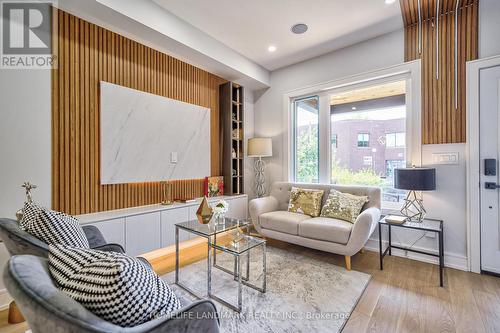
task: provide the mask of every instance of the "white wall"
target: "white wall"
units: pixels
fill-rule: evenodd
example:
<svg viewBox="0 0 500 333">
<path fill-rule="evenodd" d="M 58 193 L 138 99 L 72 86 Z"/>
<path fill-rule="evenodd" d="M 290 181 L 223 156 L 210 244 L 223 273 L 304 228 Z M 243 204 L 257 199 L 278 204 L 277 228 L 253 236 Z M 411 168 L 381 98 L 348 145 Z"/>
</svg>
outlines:
<svg viewBox="0 0 500 333">
<path fill-rule="evenodd" d="M 33 192 L 34 198 L 42 204 L 50 207 L 51 201 L 51 75 L 49 70 L 14 70 L 0 70 L 0 154 L 1 158 L 0 175 L 0 217 L 15 218 L 15 212 L 22 207 L 25 200 L 24 190 L 20 187 L 24 181 L 29 181 L 39 186 Z M 0 246 L 0 266 L 2 270 L 9 256 L 2 242 Z M 0 307 L 2 307 L 2 297 L 4 289 L 3 281 L 0 281 Z"/>
<path fill-rule="evenodd" d="M 254 185 L 254 158 L 249 158 L 247 155 L 247 145 L 248 139 L 254 137 L 254 92 L 249 89 L 245 89 L 244 96 L 244 162 L 244 193 L 248 195 L 250 200 L 255 197 L 253 183 Z"/>
<path fill-rule="evenodd" d="M 484 58 L 500 54 L 500 40 L 499 35 L 500 29 L 500 0 L 479 0 L 479 58 Z"/>
<path fill-rule="evenodd" d="M 436 168 L 436 191 L 424 192 L 424 204 L 430 218 L 444 219 L 445 266 L 459 269 L 467 270 L 466 225 L 466 166 L 465 143 L 458 144 L 422 145 L 422 166 Z M 438 243 L 434 233 L 429 232 L 423 237 L 424 233 L 393 228 L 393 244 L 400 245 L 409 245 L 414 244 L 413 248 L 438 253 Z M 439 165 L 433 163 L 433 153 L 453 153 L 459 154 L 459 164 Z M 437 263 L 437 259 L 427 256 L 399 251 L 392 251 L 398 255 L 424 261 Z M 376 230 L 367 243 L 367 248 L 378 252 L 378 230 Z M 383 235 L 387 236 L 387 229 L 383 228 Z"/>
</svg>

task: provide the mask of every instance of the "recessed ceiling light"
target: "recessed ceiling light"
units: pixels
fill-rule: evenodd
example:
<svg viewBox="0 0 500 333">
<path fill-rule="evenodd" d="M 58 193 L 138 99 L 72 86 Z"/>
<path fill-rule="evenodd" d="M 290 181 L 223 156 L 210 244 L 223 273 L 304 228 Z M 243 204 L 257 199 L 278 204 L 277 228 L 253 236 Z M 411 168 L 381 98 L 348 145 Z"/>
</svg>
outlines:
<svg viewBox="0 0 500 333">
<path fill-rule="evenodd" d="M 306 24 L 302 23 L 297 23 L 299 24 L 296 24 L 291 27 L 291 31 L 296 34 L 301 34 L 305 33 L 308 29 L 308 26 Z"/>
<path fill-rule="evenodd" d="M 356 110 L 357 109 L 354 105 L 352 108 L 352 110 Z"/>
<path fill-rule="evenodd" d="M 275 52 L 277 50 L 276 46 L 272 45 L 271 44 L 268 48 L 268 51 L 271 52 Z"/>
<path fill-rule="evenodd" d="M 391 4 L 395 3 L 395 0 L 385 0 L 385 4 Z"/>
</svg>

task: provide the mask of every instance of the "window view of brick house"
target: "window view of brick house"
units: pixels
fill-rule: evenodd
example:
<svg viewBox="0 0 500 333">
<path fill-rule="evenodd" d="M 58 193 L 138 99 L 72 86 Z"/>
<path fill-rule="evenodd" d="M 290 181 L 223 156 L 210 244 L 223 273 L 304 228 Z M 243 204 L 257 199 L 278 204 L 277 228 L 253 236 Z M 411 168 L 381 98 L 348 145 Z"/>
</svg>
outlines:
<svg viewBox="0 0 500 333">
<path fill-rule="evenodd" d="M 333 183 L 351 185 L 369 185 L 380 186 L 383 190 L 383 201 L 390 202 L 400 202 L 404 199 L 406 192 L 393 188 L 393 181 L 394 169 L 406 166 L 406 116 L 405 81 L 366 88 L 331 96 L 330 110 L 329 147 L 331 171 L 329 180 Z M 300 182 L 319 182 L 319 177 L 319 137 L 329 133 L 319 133 L 319 100 L 317 96 L 295 100 L 295 179 Z"/>
<path fill-rule="evenodd" d="M 393 168 L 406 167 L 405 152 L 405 141 L 406 136 L 405 129 L 405 105 L 391 109 L 378 109 L 366 111 L 354 111 L 342 117 L 331 116 L 331 133 L 332 182 L 339 182 L 334 179 L 341 169 L 347 169 L 354 175 L 359 173 L 374 174 L 374 185 L 380 185 L 393 186 Z M 392 194 L 385 191 L 385 201 L 400 201 L 396 190 Z M 394 116 L 387 119 L 380 119 L 381 114 Z"/>
</svg>

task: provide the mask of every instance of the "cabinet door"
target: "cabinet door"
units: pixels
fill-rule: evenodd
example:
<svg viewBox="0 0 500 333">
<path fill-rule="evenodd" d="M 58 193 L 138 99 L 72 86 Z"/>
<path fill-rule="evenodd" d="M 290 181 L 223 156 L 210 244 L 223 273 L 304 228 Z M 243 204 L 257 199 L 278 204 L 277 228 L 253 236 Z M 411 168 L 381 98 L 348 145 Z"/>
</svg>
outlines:
<svg viewBox="0 0 500 333">
<path fill-rule="evenodd" d="M 88 225 L 92 225 L 98 228 L 104 237 L 107 243 L 115 243 L 121 245 L 124 249 L 126 248 L 125 235 L 125 218 L 120 218 L 116 219 L 87 224 Z"/>
<path fill-rule="evenodd" d="M 186 206 L 185 208 L 179 208 L 162 211 L 161 216 L 161 247 L 166 247 L 175 244 L 175 224 L 181 222 L 185 222 L 189 220 L 189 210 Z M 190 234 L 182 230 L 179 230 L 179 239 L 181 242 L 189 239 Z"/>
<path fill-rule="evenodd" d="M 228 200 L 229 205 L 229 209 L 227 215 L 229 217 L 239 219 L 246 219 L 247 217 L 247 197 L 242 197 L 240 198 L 236 198 Z"/>
<path fill-rule="evenodd" d="M 157 249 L 161 247 L 160 238 L 160 212 L 156 213 L 151 213 L 128 217 L 126 219 L 126 252 L 128 255 L 135 256 L 149 252 Z"/>
</svg>

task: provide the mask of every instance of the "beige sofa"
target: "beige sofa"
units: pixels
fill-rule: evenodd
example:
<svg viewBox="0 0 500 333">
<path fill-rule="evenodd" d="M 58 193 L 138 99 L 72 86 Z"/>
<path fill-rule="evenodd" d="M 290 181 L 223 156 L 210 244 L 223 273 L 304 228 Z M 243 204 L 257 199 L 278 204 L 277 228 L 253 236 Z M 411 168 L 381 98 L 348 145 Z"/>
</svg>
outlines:
<svg viewBox="0 0 500 333">
<path fill-rule="evenodd" d="M 364 186 L 350 186 L 277 182 L 271 186 L 270 196 L 251 200 L 249 204 L 250 215 L 255 228 L 262 236 L 328 252 L 344 255 L 347 269 L 351 270 L 351 257 L 362 249 L 375 228 L 380 217 L 381 193 L 380 188 Z M 306 215 L 287 211 L 292 186 L 311 189 L 321 189 L 325 191 L 323 198 L 323 204 L 325 203 L 331 188 L 351 194 L 368 196 L 369 202 L 364 205 L 361 213 L 354 224 L 341 220 L 322 217 L 313 218 Z"/>
</svg>

